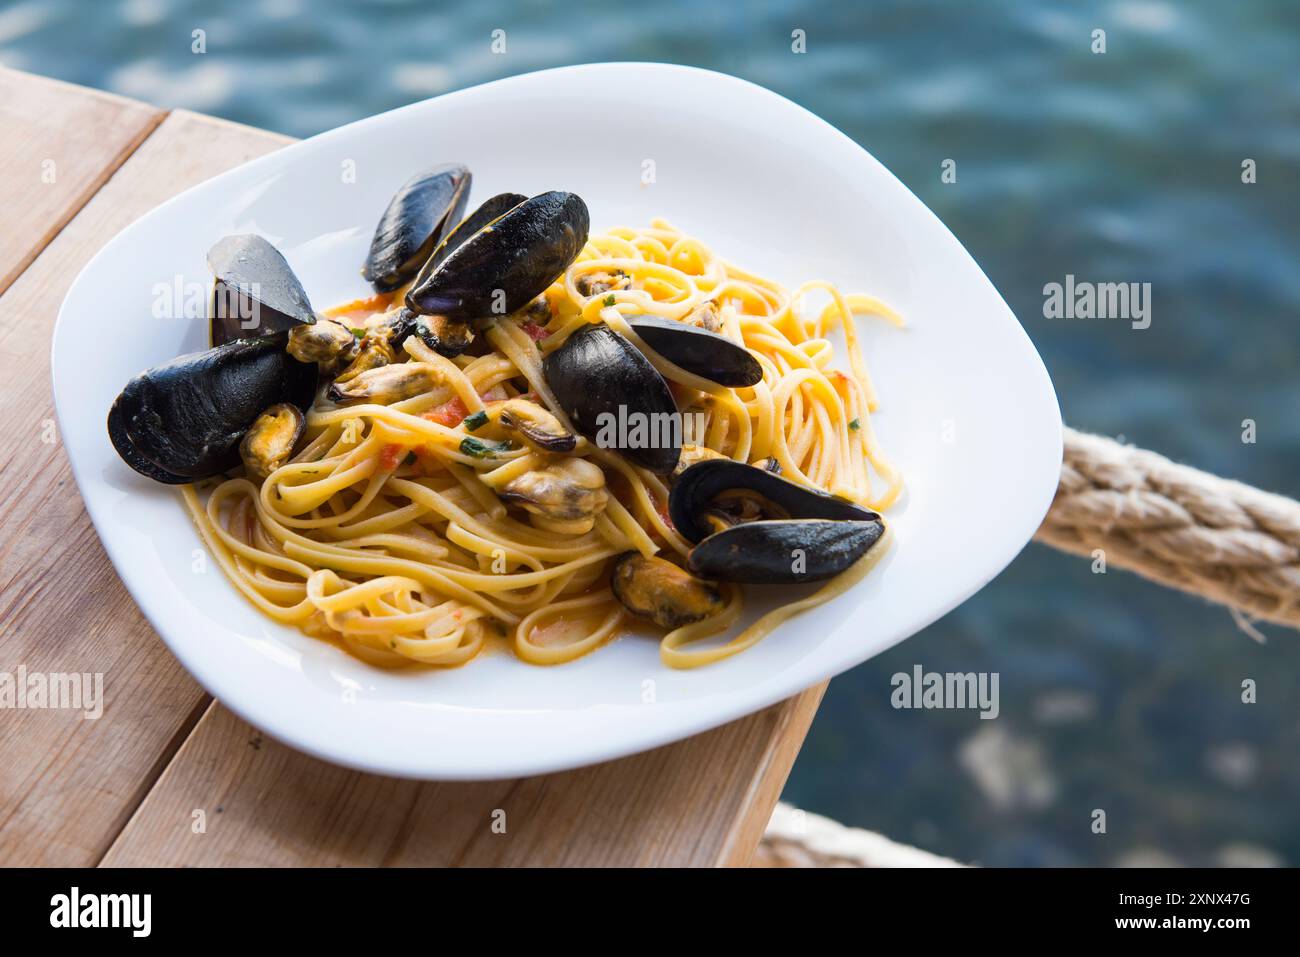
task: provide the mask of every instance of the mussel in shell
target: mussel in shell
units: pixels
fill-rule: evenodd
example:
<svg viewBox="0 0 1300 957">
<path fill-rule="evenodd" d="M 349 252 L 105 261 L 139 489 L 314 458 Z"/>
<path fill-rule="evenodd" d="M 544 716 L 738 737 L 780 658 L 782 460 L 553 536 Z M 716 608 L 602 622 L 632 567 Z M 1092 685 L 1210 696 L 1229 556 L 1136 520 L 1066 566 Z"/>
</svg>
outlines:
<svg viewBox="0 0 1300 957">
<path fill-rule="evenodd" d="M 601 447 L 617 450 L 634 463 L 661 475 L 673 472 L 681 452 L 682 419 L 666 382 L 645 356 L 624 337 L 605 324 L 588 325 L 572 333 L 564 343 L 543 359 L 543 371 L 547 384 L 578 431 Z"/>
<path fill-rule="evenodd" d="M 207 261 L 214 277 L 210 316 L 210 343 L 215 347 L 234 340 L 287 331 L 301 325 L 311 325 L 316 318 L 306 292 L 281 253 L 263 237 L 252 233 L 224 237 L 208 250 Z"/>
<path fill-rule="evenodd" d="M 464 353 L 474 340 L 474 332 L 468 322 L 437 315 L 415 316 L 413 331 L 432 351 L 449 358 L 454 358 Z"/>
<path fill-rule="evenodd" d="M 693 574 L 707 578 L 750 584 L 794 584 L 819 581 L 839 575 L 860 559 L 883 534 L 884 526 L 880 521 L 839 521 L 819 519 L 767 520 L 739 524 L 709 536 L 694 547 L 689 554 L 687 566 Z"/>
<path fill-rule="evenodd" d="M 414 282 L 417 287 L 457 248 L 476 233 L 495 220 L 528 199 L 525 195 L 513 193 L 502 193 L 488 199 L 446 234 L 419 272 Z"/>
<path fill-rule="evenodd" d="M 447 164 L 422 171 L 404 183 L 393 197 L 378 223 L 361 274 L 382 293 L 397 289 L 416 276 L 442 240 L 462 218 L 468 199 L 472 177 L 467 167 L 459 164 Z"/>
<path fill-rule="evenodd" d="M 771 472 L 732 460 L 707 459 L 690 466 L 676 478 L 669 499 L 669 514 L 676 530 L 694 544 L 686 565 L 692 573 L 706 578 L 750 584 L 790 584 L 824 580 L 844 571 L 865 555 L 885 531 L 881 515 L 834 496 L 790 482 Z"/>
<path fill-rule="evenodd" d="M 686 371 L 723 386 L 735 388 L 753 386 L 762 379 L 762 369 L 758 361 L 749 351 L 726 336 L 699 326 L 654 315 L 624 316 L 631 330 L 655 353 Z"/>
<path fill-rule="evenodd" d="M 287 462 L 304 430 L 306 418 L 302 410 L 290 403 L 277 403 L 263 412 L 246 432 L 240 444 L 240 455 L 249 474 L 264 479 Z"/>
<path fill-rule="evenodd" d="M 317 367 L 297 361 L 286 352 L 286 333 L 235 341 L 182 357 L 134 376 L 114 402 L 107 417 L 110 439 L 123 460 L 138 472 L 163 483 L 181 484 L 216 475 L 240 465 L 239 446 L 247 431 L 264 411 L 278 403 L 288 403 L 304 411 L 314 401 Z"/>
<path fill-rule="evenodd" d="M 288 333 L 287 351 L 298 361 L 306 363 L 316 363 L 327 368 L 351 362 L 356 356 L 360 348 L 360 341 L 349 327 L 333 319 L 321 319 L 310 325 L 298 325 Z"/>
<path fill-rule="evenodd" d="M 543 292 L 577 257 L 585 245 L 589 229 L 589 214 L 583 199 L 569 192 L 553 191 L 535 196 L 513 207 L 459 243 L 442 262 L 407 293 L 406 304 L 417 313 L 485 324 L 493 318 L 517 311 Z"/>
</svg>

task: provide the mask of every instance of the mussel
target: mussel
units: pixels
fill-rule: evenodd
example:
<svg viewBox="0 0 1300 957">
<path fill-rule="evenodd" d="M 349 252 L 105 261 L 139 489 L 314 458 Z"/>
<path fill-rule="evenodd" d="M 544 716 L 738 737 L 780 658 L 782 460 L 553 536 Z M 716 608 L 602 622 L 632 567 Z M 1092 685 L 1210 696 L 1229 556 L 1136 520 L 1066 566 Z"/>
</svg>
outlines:
<svg viewBox="0 0 1300 957">
<path fill-rule="evenodd" d="M 312 324 L 316 318 L 306 292 L 281 253 L 263 237 L 253 234 L 226 236 L 211 247 L 206 257 L 214 278 L 210 315 L 210 343 L 215 347 L 240 338 L 252 338 Z"/>
<path fill-rule="evenodd" d="M 748 350 L 722 334 L 685 322 L 652 315 L 624 316 L 633 332 L 654 352 L 686 371 L 726 387 L 742 387 L 753 386 L 762 379 L 762 369 L 758 361 Z"/>
<path fill-rule="evenodd" d="M 578 256 L 586 242 L 589 228 L 589 211 L 580 197 L 568 192 L 554 191 L 535 196 L 513 207 L 463 240 L 433 269 L 408 291 L 405 304 L 417 313 L 486 325 L 492 318 L 519 310 L 545 290 Z"/>
<path fill-rule="evenodd" d="M 666 382 L 649 361 L 627 339 L 603 323 L 580 328 L 543 360 L 543 373 L 562 410 L 568 415 L 578 431 L 602 448 L 615 449 L 640 466 L 661 474 L 671 473 L 679 460 L 682 437 L 681 417 Z"/>
<path fill-rule="evenodd" d="M 502 193 L 488 199 L 452 229 L 448 232 L 418 273 L 414 283 L 417 287 L 422 284 L 435 269 L 458 247 L 490 223 L 525 201 L 529 198 L 521 194 L 511 193 Z"/>
<path fill-rule="evenodd" d="M 340 404 L 370 403 L 391 404 L 431 391 L 444 383 L 441 371 L 426 363 L 418 362 L 405 362 L 385 365 L 366 370 L 346 379 L 337 380 L 329 386 L 326 394 L 330 400 Z"/>
<path fill-rule="evenodd" d="M 558 454 L 572 452 L 576 446 L 576 436 L 566 430 L 556 417 L 542 406 L 527 399 L 516 397 L 500 403 L 493 411 L 499 423 L 504 430 L 518 435 L 529 446 L 540 452 Z"/>
<path fill-rule="evenodd" d="M 263 412 L 246 432 L 239 446 L 241 458 L 249 474 L 264 479 L 288 461 L 305 428 L 305 414 L 297 407 L 288 403 L 276 403 Z"/>
<path fill-rule="evenodd" d="M 443 356 L 453 358 L 462 354 L 473 343 L 475 335 L 469 323 L 437 315 L 421 315 L 414 318 L 413 331 L 430 349 Z"/>
<path fill-rule="evenodd" d="M 360 348 L 360 341 L 349 327 L 333 319 L 321 319 L 310 325 L 298 325 L 288 333 L 287 351 L 298 361 L 306 363 L 317 363 L 324 368 L 335 368 L 339 365 L 349 363 L 355 359 Z"/>
<path fill-rule="evenodd" d="M 651 620 L 660 627 L 670 630 L 717 615 L 725 609 L 725 602 L 721 591 L 715 583 L 698 578 L 667 560 L 653 556 L 647 557 L 638 552 L 628 552 L 616 560 L 612 570 L 611 587 L 616 598 L 633 614 Z"/>
<path fill-rule="evenodd" d="M 885 531 L 881 515 L 834 496 L 801 486 L 762 469 L 731 460 L 706 459 L 691 466 L 678 476 L 669 495 L 669 513 L 676 530 L 694 544 L 686 565 L 692 573 L 706 578 L 750 584 L 790 584 L 824 580 L 844 571 L 865 555 Z"/>
<path fill-rule="evenodd" d="M 378 223 L 362 272 L 363 277 L 382 292 L 398 289 L 417 275 L 442 240 L 462 218 L 468 199 L 472 176 L 467 167 L 459 164 L 447 164 L 422 171 L 404 183 L 393 197 Z"/>
<path fill-rule="evenodd" d="M 185 355 L 135 376 L 113 403 L 108 416 L 108 435 L 122 459 L 136 471 L 163 483 L 181 484 L 216 475 L 240 465 L 240 441 L 263 412 L 277 403 L 288 403 L 303 411 L 311 406 L 318 376 L 315 366 L 299 362 L 286 352 L 286 334 L 280 333 L 252 339 L 237 340 L 197 353 Z"/>
<path fill-rule="evenodd" d="M 596 515 L 605 509 L 608 499 L 603 469 L 581 457 L 565 457 L 523 474 L 507 483 L 497 494 L 503 501 L 520 506 L 532 514 L 557 522 L 582 523 L 584 531 L 590 528 Z"/>
</svg>

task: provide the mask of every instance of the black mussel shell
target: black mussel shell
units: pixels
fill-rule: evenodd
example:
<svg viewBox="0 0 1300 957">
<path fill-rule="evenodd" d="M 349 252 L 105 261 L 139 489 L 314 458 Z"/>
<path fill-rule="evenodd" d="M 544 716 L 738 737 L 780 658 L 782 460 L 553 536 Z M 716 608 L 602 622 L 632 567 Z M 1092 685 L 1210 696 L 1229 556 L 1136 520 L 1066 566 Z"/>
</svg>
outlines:
<svg viewBox="0 0 1300 957">
<path fill-rule="evenodd" d="M 681 418 L 666 382 L 649 361 L 627 339 L 604 324 L 582 327 L 543 360 L 543 375 L 562 408 L 578 431 L 601 447 L 616 449 L 636 464 L 662 475 L 673 472 L 681 452 Z"/>
<path fill-rule="evenodd" d="M 768 471 L 728 459 L 705 459 L 684 470 L 675 480 L 669 496 L 669 513 L 675 529 L 691 542 L 700 542 L 714 530 L 700 519 L 714 499 L 723 492 L 740 489 L 757 493 L 785 511 L 790 518 L 877 522 L 881 519 L 877 513 L 826 493 L 797 484 Z"/>
<path fill-rule="evenodd" d="M 462 218 L 468 199 L 472 177 L 467 167 L 459 164 L 447 164 L 420 172 L 404 183 L 393 197 L 378 223 L 362 273 L 379 291 L 391 291 L 403 285 L 416 275 L 445 236 Z"/>
<path fill-rule="evenodd" d="M 315 365 L 297 362 L 285 350 L 287 335 L 282 333 L 253 339 L 236 340 L 198 353 L 183 356 L 135 376 L 114 402 L 107 420 L 111 442 L 125 462 L 140 473 L 167 484 L 179 484 L 217 475 L 240 464 L 239 443 L 246 431 L 267 407 L 284 401 L 306 411 L 313 402 L 317 373 Z"/>
<path fill-rule="evenodd" d="M 632 330 L 656 353 L 686 371 L 723 386 L 734 388 L 751 386 L 762 380 L 762 369 L 757 359 L 745 348 L 724 335 L 679 321 L 651 315 L 625 316 Z"/>
<path fill-rule="evenodd" d="M 864 556 L 883 534 L 885 524 L 877 518 L 873 521 L 840 521 L 820 519 L 770 520 L 739 524 L 709 536 L 694 547 L 688 555 L 688 569 L 697 576 L 742 584 L 796 584 L 823 580 L 840 574 Z"/>
<path fill-rule="evenodd" d="M 315 314 L 305 291 L 283 256 L 269 241 L 255 234 L 225 236 L 208 251 L 207 261 L 215 279 L 210 310 L 210 343 L 215 346 L 238 339 L 256 337 L 289 330 L 299 324 L 312 324 L 315 320 Z"/>
<path fill-rule="evenodd" d="M 494 317 L 517 311 L 541 293 L 577 258 L 586 242 L 589 229 L 589 214 L 584 201 L 575 194 L 554 190 L 524 201 L 467 238 L 406 295 L 406 304 L 418 313 L 444 315 L 457 320 L 485 323 Z"/>
<path fill-rule="evenodd" d="M 421 269 L 414 282 L 415 287 L 422 285 L 430 274 L 456 249 L 484 227 L 528 199 L 525 195 L 513 193 L 502 193 L 488 199 L 447 234 Z"/>
</svg>

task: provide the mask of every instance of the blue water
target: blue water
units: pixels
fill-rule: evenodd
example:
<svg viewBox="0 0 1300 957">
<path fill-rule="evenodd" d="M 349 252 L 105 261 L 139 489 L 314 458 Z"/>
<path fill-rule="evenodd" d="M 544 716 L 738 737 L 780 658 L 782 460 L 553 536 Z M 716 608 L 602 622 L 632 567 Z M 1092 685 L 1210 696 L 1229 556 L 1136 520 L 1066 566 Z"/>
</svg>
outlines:
<svg viewBox="0 0 1300 957">
<path fill-rule="evenodd" d="M 1300 496 L 1300 189 L 1300 5 L 1286 2 L 937 3 L 704 5 L 586 3 L 342 4 L 280 0 L 219 6 L 200 2 L 24 0 L 0 4 L 0 63 L 301 136 L 415 100 L 520 72 L 592 60 L 664 60 L 720 69 L 768 86 L 825 117 L 872 151 L 953 229 L 1003 293 L 1045 358 L 1069 424 L 1143 444 L 1202 468 Z M 1300 863 L 1299 636 L 1276 627 L 1263 647 L 1241 634 L 1224 611 L 1120 573 L 1093 575 L 1087 563 L 1033 545 L 990 587 L 920 635 L 834 681 L 786 790 L 788 800 L 951 856 L 992 864 Z M 889 676 L 919 663 L 929 670 L 999 672 L 1002 716 L 981 722 L 974 712 L 893 710 Z M 1065 278 L 1152 283 L 1152 326 L 1046 320 L 1042 287 Z M 1246 677 L 1258 681 L 1258 703 L 1242 704 L 1239 688 Z M 942 183 L 940 163 L 957 159 L 957 183 Z M 806 31 L 807 53 L 790 52 L 794 29 Z M 1241 442 L 1242 420 L 1256 421 L 1257 442 Z M 1106 53 L 1092 53 L 1092 30 L 1106 30 Z M 495 29 L 506 30 L 506 54 L 490 52 Z M 1256 161 L 1258 183 L 1241 183 L 1246 158 Z M 1106 811 L 1106 834 L 1092 832 L 1093 809 Z M 207 53 L 192 53 L 193 31 L 202 29 Z"/>
</svg>

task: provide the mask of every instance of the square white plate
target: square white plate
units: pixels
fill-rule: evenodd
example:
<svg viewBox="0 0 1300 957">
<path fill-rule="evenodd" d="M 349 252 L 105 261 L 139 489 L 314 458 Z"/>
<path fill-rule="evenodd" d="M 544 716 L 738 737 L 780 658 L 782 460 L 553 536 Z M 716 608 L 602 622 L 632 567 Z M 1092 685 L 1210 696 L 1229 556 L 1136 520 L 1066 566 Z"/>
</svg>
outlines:
<svg viewBox="0 0 1300 957">
<path fill-rule="evenodd" d="M 137 603 L 180 662 L 218 699 L 267 734 L 324 759 L 369 771 L 422 778 L 479 779 L 534 774 L 607 760 L 686 737 L 772 704 L 873 656 L 943 615 L 995 576 L 1028 541 L 1052 500 L 1061 461 L 1061 424 L 1055 394 L 1040 358 L 1012 313 L 969 255 L 938 219 L 874 158 L 825 122 L 772 92 L 725 75 L 664 64 L 600 64 L 560 69 L 502 80 L 376 116 L 293 145 L 206 182 L 169 201 L 122 232 L 85 267 L 62 305 L 53 341 L 54 389 L 61 428 L 79 488 L 110 557 Z M 864 582 L 839 599 L 796 618 L 753 649 L 716 665 L 682 673 L 661 665 L 656 642 L 626 637 L 572 664 L 542 669 L 496 653 L 457 670 L 388 674 L 261 616 L 208 560 L 174 490 L 148 482 L 119 461 L 108 440 L 104 420 L 113 398 L 135 372 L 206 345 L 204 321 L 154 318 L 159 285 L 208 284 L 205 250 L 225 233 L 260 232 L 283 250 L 318 309 L 369 292 L 357 272 L 375 223 L 395 188 L 415 170 L 443 161 L 463 161 L 474 171 L 474 204 L 497 192 L 568 189 L 585 197 L 595 231 L 663 216 L 735 262 L 791 285 L 816 277 L 885 299 L 909 320 L 906 331 L 862 319 L 867 357 L 882 403 L 874 421 L 884 448 L 905 473 L 909 494 L 889 515 L 897 534 L 893 549 Z M 654 183 L 642 183 L 647 160 L 654 163 Z"/>
</svg>

